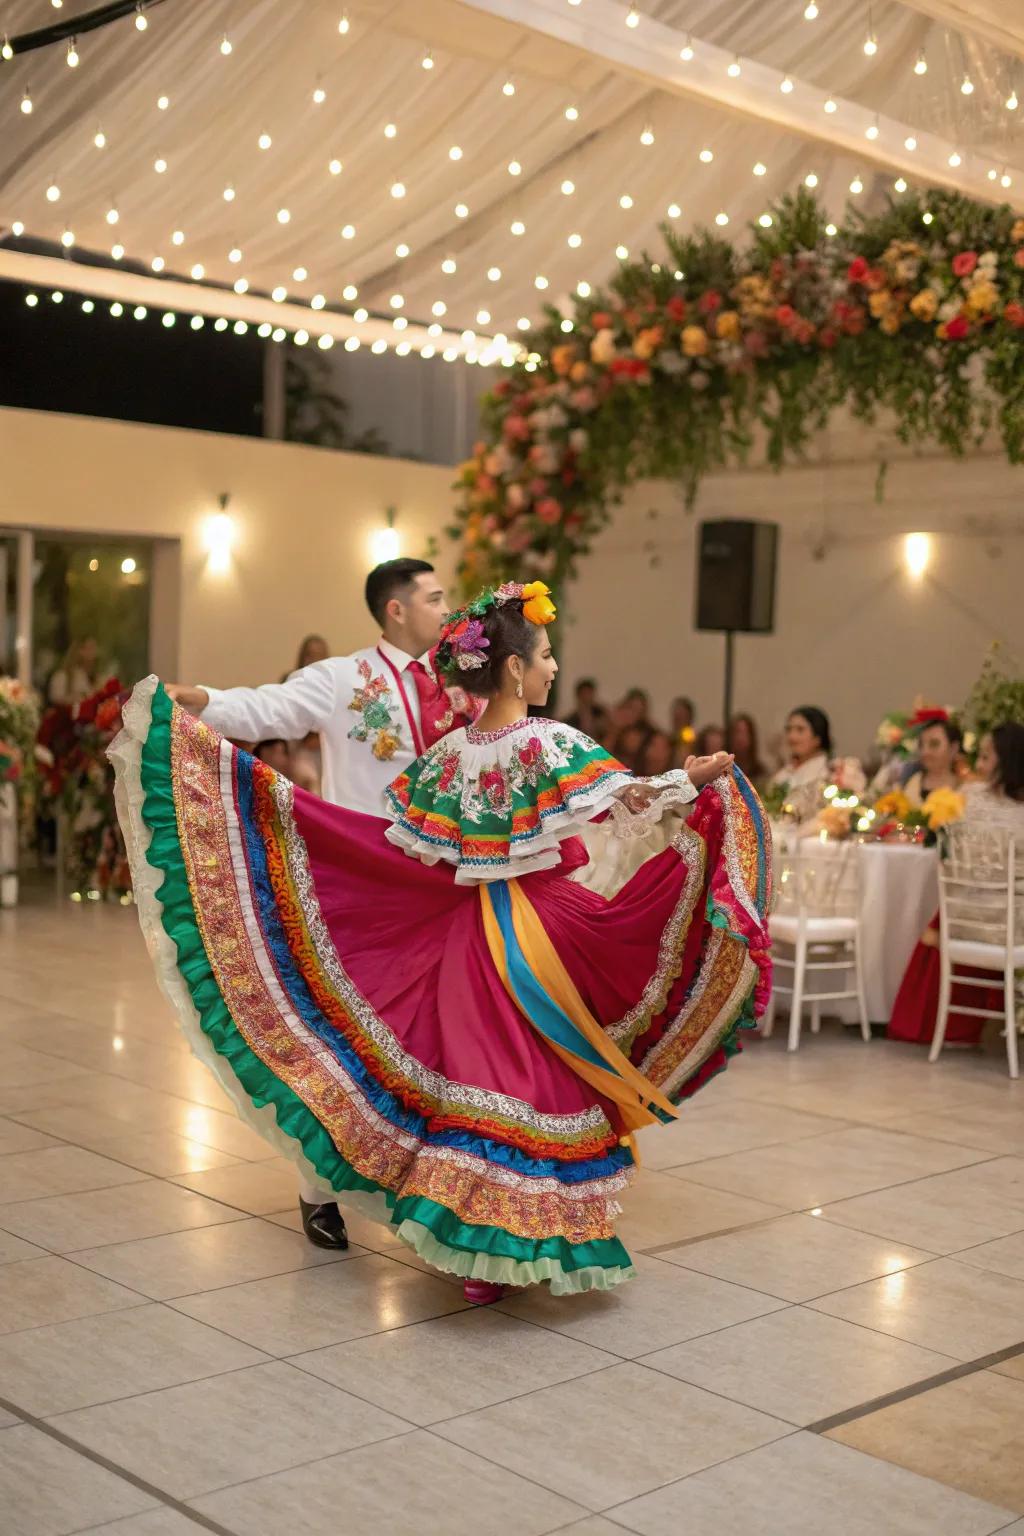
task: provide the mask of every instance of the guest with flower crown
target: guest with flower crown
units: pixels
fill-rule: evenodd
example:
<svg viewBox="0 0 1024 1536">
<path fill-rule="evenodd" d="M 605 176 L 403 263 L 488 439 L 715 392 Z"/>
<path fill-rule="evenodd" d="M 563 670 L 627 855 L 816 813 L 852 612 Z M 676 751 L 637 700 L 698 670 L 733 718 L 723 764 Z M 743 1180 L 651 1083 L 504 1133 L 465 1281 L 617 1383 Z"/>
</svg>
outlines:
<svg viewBox="0 0 1024 1536">
<path fill-rule="evenodd" d="M 917 764 L 903 783 L 902 790 L 912 808 L 919 808 L 934 790 L 956 790 L 961 787 L 965 776 L 962 753 L 962 731 L 948 711 L 937 708 L 921 708 L 910 718 L 909 729 L 916 734 L 917 750 Z"/>
</svg>

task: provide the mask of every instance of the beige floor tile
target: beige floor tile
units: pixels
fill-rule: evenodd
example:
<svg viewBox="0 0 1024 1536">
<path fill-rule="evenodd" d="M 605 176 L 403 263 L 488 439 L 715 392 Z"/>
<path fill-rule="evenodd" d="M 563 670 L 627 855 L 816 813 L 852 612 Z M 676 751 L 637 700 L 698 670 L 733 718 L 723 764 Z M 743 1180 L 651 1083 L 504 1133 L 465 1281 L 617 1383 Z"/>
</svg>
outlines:
<svg viewBox="0 0 1024 1536">
<path fill-rule="evenodd" d="M 27 1201 L 133 1183 L 144 1179 L 145 1175 L 136 1169 L 75 1146 L 57 1146 L 41 1150 L 12 1153 L 0 1158 L 0 1208 L 7 1203 Z"/>
<path fill-rule="evenodd" d="M 109 1075 L 97 1075 L 54 1086 L 44 1104 L 15 1111 L 19 1122 L 70 1141 L 84 1144 L 84 1139 L 96 1136 L 115 1138 L 163 1131 L 239 1158 L 255 1160 L 276 1156 L 269 1143 L 234 1115 L 126 1082 Z"/>
<path fill-rule="evenodd" d="M 33 1427 L 24 1425 L 0 1431 L 0 1504 L 6 1529 L 14 1536 L 68 1536 L 117 1517 L 152 1508 L 155 1502 L 152 1497 Z"/>
<path fill-rule="evenodd" d="M 789 1425 L 631 1362 L 565 1384 L 545 1389 L 435 1426 L 434 1432 L 568 1497 L 596 1512 L 790 1432 Z"/>
<path fill-rule="evenodd" d="M 1024 1337 L 1024 1282 L 975 1269 L 951 1260 L 941 1259 L 809 1303 L 815 1309 L 953 1356 L 960 1361 L 973 1360 L 1021 1342 Z"/>
<path fill-rule="evenodd" d="M 983 1160 L 987 1154 L 975 1148 L 959 1148 L 952 1144 L 900 1135 L 889 1131 L 860 1126 L 814 1138 L 760 1149 L 756 1154 L 743 1153 L 690 1165 L 683 1172 L 687 1180 L 767 1201 L 790 1210 L 805 1209 Z"/>
<path fill-rule="evenodd" d="M 245 1536 L 275 1536 L 294 1527 L 295 1509 L 302 1509 L 302 1536 L 471 1536 L 546 1536 L 585 1512 L 564 1498 L 421 1430 L 395 1441 L 387 1441 L 318 1462 L 314 1469 L 297 1469 L 195 1500 L 196 1509 Z M 396 1498 L 396 1490 L 408 1490 L 408 1496 Z"/>
<path fill-rule="evenodd" d="M 426 1425 L 620 1363 L 618 1357 L 492 1310 L 475 1310 L 346 1342 L 323 1350 L 292 1357 L 292 1363 L 333 1384 L 358 1395 L 417 1424 Z"/>
<path fill-rule="evenodd" d="M 364 1251 L 354 1246 L 340 1254 L 314 1247 L 303 1237 L 257 1219 L 242 1220 L 75 1252 L 75 1262 L 158 1300 L 190 1295 L 289 1272 L 342 1261 L 359 1256 Z"/>
<path fill-rule="evenodd" d="M 1004 1527 L 1010 1513 L 815 1435 L 801 1433 L 728 1461 L 613 1510 L 614 1520 L 642 1536 L 990 1536 Z"/>
<path fill-rule="evenodd" d="M 1024 1159 L 1001 1158 L 897 1187 L 825 1206 L 824 1213 L 827 1220 L 917 1246 L 933 1252 L 947 1254 L 1024 1230 Z"/>
<path fill-rule="evenodd" d="M 130 1133 L 108 1139 L 103 1137 L 90 1138 L 87 1143 L 79 1138 L 80 1144 L 87 1144 L 94 1151 L 135 1168 L 150 1176 L 170 1178 L 176 1175 L 192 1175 L 212 1169 L 221 1169 L 237 1164 L 239 1160 L 235 1157 L 168 1132 L 157 1131 L 150 1133 Z"/>
<path fill-rule="evenodd" d="M 831 1431 L 829 1437 L 1020 1514 L 1024 1513 L 1024 1383 L 985 1370 L 945 1384 Z"/>
<path fill-rule="evenodd" d="M 0 1229 L 0 1265 L 27 1259 L 41 1257 L 46 1254 L 46 1250 L 26 1242 L 10 1233 Z"/>
<path fill-rule="evenodd" d="M 996 1373 L 1008 1376 L 1018 1380 L 1024 1381 L 1024 1354 L 1020 1354 L 1007 1359 L 992 1368 Z"/>
<path fill-rule="evenodd" d="M 134 1516 L 90 1529 L 86 1536 L 201 1536 L 208 1528 L 169 1507 L 162 1507 L 145 1514 Z"/>
<path fill-rule="evenodd" d="M 283 1362 L 273 1362 L 128 1399 L 60 1415 L 49 1421 L 74 1439 L 177 1498 L 187 1498 L 310 1461 L 324 1450 L 328 1455 L 404 1432 L 406 1423 Z"/>
<path fill-rule="evenodd" d="M 90 1315 L 144 1304 L 144 1299 L 136 1293 L 109 1280 L 93 1274 L 62 1258 L 49 1255 L 45 1257 L 14 1262 L 0 1266 L 0 1335 Z"/>
<path fill-rule="evenodd" d="M 74 1064 L 42 1052 L 16 1047 L 4 1051 L 4 1087 L 6 1091 L 69 1079 L 80 1075 L 81 1069 Z"/>
<path fill-rule="evenodd" d="M 888 1062 L 879 1061 L 874 1072 L 856 1077 L 841 1075 L 829 1082 L 820 1080 L 782 1086 L 769 1082 L 753 1085 L 750 1096 L 792 1109 L 856 1121 L 863 1124 L 892 1128 L 908 1114 L 907 1084 L 913 1080 L 914 1110 L 942 1115 L 973 1107 L 985 1110 L 989 1105 L 1006 1103 L 994 1067 L 987 1079 L 931 1071 L 922 1053 L 904 1069 L 892 1072 Z M 1001 1076 L 1005 1079 L 1005 1063 Z"/>
<path fill-rule="evenodd" d="M 932 1254 L 838 1226 L 808 1215 L 794 1214 L 729 1234 L 657 1253 L 661 1260 L 744 1285 L 750 1285 L 791 1302 L 800 1302 L 928 1260 Z"/>
<path fill-rule="evenodd" d="M 783 1207 L 686 1181 L 691 1169 L 686 1168 L 679 1175 L 642 1169 L 633 1185 L 620 1197 L 624 1213 L 616 1224 L 616 1234 L 633 1255 L 651 1247 L 749 1224 L 782 1213 Z"/>
<path fill-rule="evenodd" d="M 1007 1275 L 1024 1281 L 1024 1231 L 956 1253 L 950 1256 L 962 1263 Z"/>
<path fill-rule="evenodd" d="M 367 1255 L 341 1263 L 286 1274 L 176 1301 L 174 1307 L 276 1356 L 296 1354 L 463 1309 L 461 1293 L 441 1281 L 377 1255 Z"/>
<path fill-rule="evenodd" d="M 628 1359 L 780 1309 L 786 1304 L 775 1298 L 664 1263 L 660 1259 L 639 1255 L 636 1259 L 636 1276 L 610 1293 L 590 1292 L 580 1296 L 554 1297 L 545 1286 L 506 1297 L 500 1304 L 500 1310 Z"/>
<path fill-rule="evenodd" d="M 294 1164 L 282 1157 L 251 1164 L 241 1164 L 178 1176 L 171 1182 L 254 1215 L 268 1215 L 298 1200 L 298 1178 Z"/>
<path fill-rule="evenodd" d="M 1010 1105 L 969 1108 L 958 1108 L 945 1114 L 930 1113 L 910 1114 L 897 1127 L 911 1134 L 933 1139 L 952 1141 L 965 1146 L 972 1146 L 998 1153 L 1024 1155 L 1024 1103 Z"/>
<path fill-rule="evenodd" d="M 0 1376 L 6 1396 L 29 1414 L 42 1417 L 168 1387 L 267 1361 L 266 1355 L 161 1305 L 147 1305 L 0 1336 Z"/>
<path fill-rule="evenodd" d="M 796 1306 L 642 1358 L 643 1363 L 802 1427 L 931 1377 L 957 1364 L 953 1358 Z"/>
<path fill-rule="evenodd" d="M 29 1127 L 22 1125 L 11 1119 L 0 1119 L 0 1155 L 37 1150 L 56 1144 L 53 1138 Z"/>
<path fill-rule="evenodd" d="M 63 1196 L 0 1207 L 0 1225 L 14 1233 L 51 1250 L 65 1253 L 80 1249 L 242 1219 L 238 1211 L 161 1181 L 147 1181 L 71 1196 Z"/>
<path fill-rule="evenodd" d="M 822 1116 L 778 1108 L 766 1103 L 750 1102 L 739 1117 L 730 1106 L 704 1105 L 698 1101 L 692 1106 L 684 1106 L 680 1120 L 671 1125 L 652 1127 L 641 1132 L 639 1138 L 642 1166 L 653 1169 L 671 1168 L 784 1142 L 800 1140 L 844 1128 L 846 1122 Z"/>
<path fill-rule="evenodd" d="M 568 1526 L 561 1527 L 555 1532 L 550 1536 L 622 1536 L 623 1527 L 611 1521 L 600 1515 L 594 1515 Z"/>
</svg>

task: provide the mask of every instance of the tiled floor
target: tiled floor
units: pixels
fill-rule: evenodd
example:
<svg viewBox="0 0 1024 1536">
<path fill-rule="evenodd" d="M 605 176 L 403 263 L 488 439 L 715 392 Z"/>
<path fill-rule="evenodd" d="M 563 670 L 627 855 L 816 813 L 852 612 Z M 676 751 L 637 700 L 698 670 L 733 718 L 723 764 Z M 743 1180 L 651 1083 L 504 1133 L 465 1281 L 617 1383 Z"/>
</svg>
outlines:
<svg viewBox="0 0 1024 1536">
<path fill-rule="evenodd" d="M 0 1526 L 12 1536 L 185 1536 L 205 1530 L 235 1536 L 503 1536 L 971 1536 L 1024 1531 L 1024 1086 L 1008 1083 L 1001 1054 L 949 1053 L 933 1068 L 920 1051 L 825 1031 L 788 1057 L 780 1040 L 750 1040 L 745 1054 L 670 1127 L 643 1135 L 644 1168 L 620 1227 L 640 1272 L 620 1293 L 557 1300 L 541 1289 L 482 1313 L 464 1308 L 459 1286 L 430 1272 L 385 1231 L 353 1217 L 351 1250 L 341 1258 L 312 1249 L 296 1229 L 292 1168 L 251 1131 L 181 1041 L 154 986 L 132 910 L 32 905 L 0 916 Z"/>
</svg>

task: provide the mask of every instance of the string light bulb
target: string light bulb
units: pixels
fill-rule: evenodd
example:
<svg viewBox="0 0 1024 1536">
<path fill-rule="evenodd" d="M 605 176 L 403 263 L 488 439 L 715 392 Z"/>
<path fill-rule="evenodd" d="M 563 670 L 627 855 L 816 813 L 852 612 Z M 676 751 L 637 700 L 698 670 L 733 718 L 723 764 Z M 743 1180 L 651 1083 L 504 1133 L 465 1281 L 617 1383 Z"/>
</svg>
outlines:
<svg viewBox="0 0 1024 1536">
<path fill-rule="evenodd" d="M 272 138 L 269 133 L 264 132 L 259 135 L 257 142 L 258 148 L 262 151 L 268 150 L 272 145 Z"/>
<path fill-rule="evenodd" d="M 650 126 L 646 126 L 640 136 L 640 141 L 642 145 L 649 147 L 654 144 L 655 140 L 654 132 Z"/>
<path fill-rule="evenodd" d="M 1011 87 L 1010 94 L 1006 100 L 1005 105 L 1007 111 L 1014 112 L 1018 110 L 1019 102 L 1015 88 Z"/>
<path fill-rule="evenodd" d="M 786 74 L 780 83 L 780 91 L 787 95 L 792 93 L 794 89 L 794 85 L 790 76 Z"/>
<path fill-rule="evenodd" d="M 149 23 L 140 0 L 136 7 L 135 24 L 136 29 L 140 32 L 145 32 L 148 28 Z"/>
<path fill-rule="evenodd" d="M 20 107 L 23 114 L 30 115 L 33 110 L 33 101 L 27 86 L 21 100 Z"/>
<path fill-rule="evenodd" d="M 968 74 L 965 74 L 960 86 L 960 91 L 962 95 L 969 96 L 973 94 L 974 90 L 974 86 Z"/>
<path fill-rule="evenodd" d="M 819 8 L 814 0 L 809 0 L 809 3 L 805 6 L 804 13 L 804 19 L 810 22 L 816 20 L 819 14 Z"/>
<path fill-rule="evenodd" d="M 894 188 L 896 192 L 901 194 L 906 192 L 908 184 L 903 177 L 899 177 L 894 183 Z"/>
<path fill-rule="evenodd" d="M 624 194 L 619 198 L 620 207 L 626 210 L 631 209 L 634 205 L 634 199 L 628 194 Z"/>
<path fill-rule="evenodd" d="M 319 293 L 313 295 L 310 301 L 310 307 L 315 310 L 322 310 L 326 304 L 326 299 L 323 294 Z"/>
<path fill-rule="evenodd" d="M 105 147 L 107 142 L 106 136 L 102 129 L 98 129 L 94 136 L 93 141 L 95 147 L 101 149 Z"/>
<path fill-rule="evenodd" d="M 925 53 L 922 50 L 917 57 L 913 67 L 915 75 L 922 76 L 926 74 L 928 70 L 928 65 Z"/>
<path fill-rule="evenodd" d="M 24 231 L 24 226 L 23 222 L 19 220 L 14 220 L 11 226 L 11 232 L 14 237 L 20 238 Z"/>
<path fill-rule="evenodd" d="M 229 184 L 225 186 L 222 195 L 224 201 L 229 202 L 234 201 L 236 195 L 234 187 Z"/>
<path fill-rule="evenodd" d="M 912 134 L 904 140 L 904 146 L 907 151 L 912 152 L 916 150 L 917 146 L 917 139 Z"/>
<path fill-rule="evenodd" d="M 222 38 L 219 50 L 222 56 L 227 57 L 233 52 L 233 45 L 225 32 Z"/>
<path fill-rule="evenodd" d="M 64 248 L 68 249 L 74 246 L 75 242 L 75 235 L 70 229 L 66 229 L 62 232 L 61 239 L 61 243 Z"/>
<path fill-rule="evenodd" d="M 633 29 L 638 28 L 640 21 L 640 17 L 635 5 L 631 3 L 625 19 L 627 26 Z"/>
<path fill-rule="evenodd" d="M 248 291 L 249 283 L 246 278 L 242 277 L 234 281 L 233 288 L 236 294 L 243 295 Z"/>
<path fill-rule="evenodd" d="M 805 176 L 804 181 L 805 186 L 810 189 L 814 189 L 818 184 L 818 177 L 815 172 L 810 172 Z"/>
<path fill-rule="evenodd" d="M 850 193 L 856 196 L 863 192 L 863 183 L 859 175 L 856 175 L 849 185 Z"/>
<path fill-rule="evenodd" d="M 758 177 L 763 177 L 767 172 L 767 168 L 765 164 L 759 161 L 753 167 L 753 174 Z"/>
<path fill-rule="evenodd" d="M 52 203 L 59 201 L 61 194 L 59 186 L 52 181 L 47 187 L 45 195 L 47 200 Z"/>
<path fill-rule="evenodd" d="M 312 100 L 315 105 L 323 104 L 326 99 L 326 91 L 321 85 L 317 85 L 312 92 Z"/>
<path fill-rule="evenodd" d="M 738 78 L 741 74 L 741 65 L 738 56 L 734 56 L 727 68 L 727 74 L 732 78 Z"/>
<path fill-rule="evenodd" d="M 277 303 L 283 303 L 287 297 L 287 290 L 283 285 L 278 285 L 272 290 L 271 295 L 272 300 Z"/>
<path fill-rule="evenodd" d="M 863 51 L 866 56 L 873 57 L 878 51 L 878 46 L 877 39 L 873 31 L 869 31 L 863 45 Z"/>
<path fill-rule="evenodd" d="M 5 34 L 2 46 L 0 49 L 0 55 L 4 61 L 10 61 L 14 56 L 14 50 L 7 35 Z"/>
<path fill-rule="evenodd" d="M 513 176 L 516 177 L 520 175 L 522 171 L 521 163 L 517 160 L 512 160 L 508 165 L 508 173 Z"/>
<path fill-rule="evenodd" d="M 73 37 L 69 40 L 66 57 L 66 63 L 69 68 L 77 68 L 80 62 L 80 57 L 77 48 L 77 39 Z"/>
<path fill-rule="evenodd" d="M 714 157 L 713 152 L 710 148 L 703 148 L 699 154 L 699 158 L 702 163 L 709 164 L 713 161 Z"/>
<path fill-rule="evenodd" d="M 575 184 L 571 179 L 566 179 L 561 182 L 560 190 L 563 195 L 570 196 L 574 194 L 576 189 Z"/>
<path fill-rule="evenodd" d="M 570 248 L 577 249 L 582 245 L 582 236 L 576 232 L 572 232 L 567 238 L 567 243 Z"/>
<path fill-rule="evenodd" d="M 694 57 L 694 50 L 691 38 L 688 34 L 686 41 L 680 51 L 680 59 L 684 62 L 691 62 Z"/>
<path fill-rule="evenodd" d="M 564 115 L 566 119 L 571 122 L 577 121 L 580 115 L 578 109 L 575 105 L 571 104 L 566 107 Z"/>
<path fill-rule="evenodd" d="M 236 246 L 229 251 L 228 256 L 229 261 L 233 264 L 239 264 L 243 258 L 243 253 L 241 249 Z"/>
<path fill-rule="evenodd" d="M 158 97 L 156 105 L 157 105 L 158 110 L 165 111 L 169 108 L 170 100 L 168 96 L 165 94 Z"/>
<path fill-rule="evenodd" d="M 166 159 L 162 157 L 158 157 L 154 162 L 154 171 L 158 174 L 162 174 L 166 172 L 167 168 L 167 163 Z"/>
<path fill-rule="evenodd" d="M 514 236 L 521 236 L 525 234 L 526 230 L 526 226 L 523 221 L 517 219 L 512 222 L 510 226 L 510 233 Z"/>
<path fill-rule="evenodd" d="M 393 139 L 397 136 L 398 130 L 396 124 L 392 122 L 388 122 L 385 126 L 383 131 L 386 138 Z"/>
<path fill-rule="evenodd" d="M 347 12 L 343 12 L 338 24 L 338 31 L 339 35 L 344 36 L 348 35 L 350 28 L 350 21 Z"/>
<path fill-rule="evenodd" d="M 283 225 L 289 223 L 291 218 L 290 209 L 283 207 L 278 209 L 276 217 L 278 222 Z"/>
<path fill-rule="evenodd" d="M 164 258 L 157 256 L 152 259 L 150 264 L 153 271 L 158 273 L 163 271 L 165 265 Z"/>
<path fill-rule="evenodd" d="M 455 162 L 460 161 L 463 156 L 463 149 L 458 145 L 453 145 L 449 150 L 449 159 Z"/>
<path fill-rule="evenodd" d="M 421 63 L 422 70 L 431 71 L 434 67 L 434 61 L 431 51 L 428 50 L 423 56 Z"/>
<path fill-rule="evenodd" d="M 502 88 L 502 94 L 508 98 L 514 97 L 516 93 L 516 87 L 513 79 L 510 77 L 504 81 Z"/>
<path fill-rule="evenodd" d="M 190 270 L 190 274 L 193 280 L 200 281 L 205 275 L 205 269 L 202 263 L 194 263 Z"/>
<path fill-rule="evenodd" d="M 547 277 L 542 275 L 537 275 L 534 280 L 534 286 L 540 291 L 546 290 L 548 288 L 549 284 Z"/>
<path fill-rule="evenodd" d="M 729 218 L 728 214 L 721 210 L 716 216 L 715 220 L 716 224 L 722 227 L 726 226 L 729 222 Z"/>
<path fill-rule="evenodd" d="M 933 215 L 930 211 L 926 211 L 922 216 L 922 222 L 926 225 L 930 225 L 933 221 Z"/>
<path fill-rule="evenodd" d="M 878 139 L 880 131 L 879 124 L 876 120 L 868 126 L 865 131 L 865 135 L 871 142 Z"/>
<path fill-rule="evenodd" d="M 963 161 L 958 151 L 954 150 L 948 158 L 948 163 L 950 167 L 955 168 L 959 167 Z"/>
<path fill-rule="evenodd" d="M 488 280 L 492 282 L 497 282 L 501 280 L 502 272 L 500 268 L 496 266 L 493 266 L 488 269 L 487 276 Z"/>
<path fill-rule="evenodd" d="M 678 219 L 681 215 L 681 209 L 680 205 L 676 203 L 671 203 L 667 209 L 667 217 L 674 219 Z"/>
<path fill-rule="evenodd" d="M 759 218 L 758 222 L 762 228 L 768 228 L 772 226 L 773 220 L 771 214 L 764 212 Z"/>
<path fill-rule="evenodd" d="M 837 104 L 833 97 L 829 96 L 824 103 L 824 111 L 828 114 L 834 114 L 837 110 Z"/>
<path fill-rule="evenodd" d="M 335 175 L 340 175 L 343 169 L 343 164 L 340 160 L 335 158 L 330 161 L 328 167 L 330 174 Z"/>
<path fill-rule="evenodd" d="M 1005 190 L 1012 186 L 1012 179 L 1010 175 L 1004 171 L 1000 178 L 1000 184 Z"/>
<path fill-rule="evenodd" d="M 114 261 L 119 261 L 123 259 L 126 251 L 121 243 L 116 243 L 111 249 L 111 256 Z"/>
<path fill-rule="evenodd" d="M 455 216 L 461 219 L 466 219 L 469 215 L 469 207 L 463 202 L 456 204 L 454 210 Z"/>
<path fill-rule="evenodd" d="M 112 226 L 116 225 L 119 221 L 119 211 L 116 206 L 111 206 L 106 213 L 106 222 Z"/>
<path fill-rule="evenodd" d="M 308 272 L 306 268 L 299 266 L 294 269 L 292 274 L 293 280 L 300 283 L 305 281 L 308 277 Z"/>
<path fill-rule="evenodd" d="M 406 188 L 404 183 L 397 181 L 390 187 L 391 196 L 396 199 L 404 198 L 406 194 Z"/>
<path fill-rule="evenodd" d="M 446 275 L 454 275 L 457 270 L 457 264 L 454 258 L 448 257 L 441 262 L 441 271 Z"/>
</svg>

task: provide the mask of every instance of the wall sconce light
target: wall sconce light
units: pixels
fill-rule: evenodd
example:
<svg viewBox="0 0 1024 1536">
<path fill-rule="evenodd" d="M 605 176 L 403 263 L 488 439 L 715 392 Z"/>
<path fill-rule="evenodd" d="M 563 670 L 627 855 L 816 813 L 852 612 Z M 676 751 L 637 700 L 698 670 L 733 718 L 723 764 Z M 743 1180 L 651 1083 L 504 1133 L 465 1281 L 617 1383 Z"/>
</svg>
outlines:
<svg viewBox="0 0 1024 1536">
<path fill-rule="evenodd" d="M 387 507 L 385 515 L 385 526 L 374 531 L 370 540 L 371 556 L 374 566 L 399 557 L 401 546 L 401 537 L 395 526 L 397 513 L 394 507 Z"/>
<path fill-rule="evenodd" d="M 218 500 L 221 511 L 209 517 L 206 522 L 204 532 L 204 540 L 208 555 L 207 566 L 212 573 L 223 574 L 230 570 L 236 529 L 234 521 L 227 513 L 227 507 L 230 501 L 230 493 L 221 493 Z"/>
<path fill-rule="evenodd" d="M 904 558 L 908 574 L 915 580 L 920 580 L 927 570 L 931 560 L 932 542 L 930 535 L 918 532 L 907 534 L 904 540 Z"/>
</svg>

